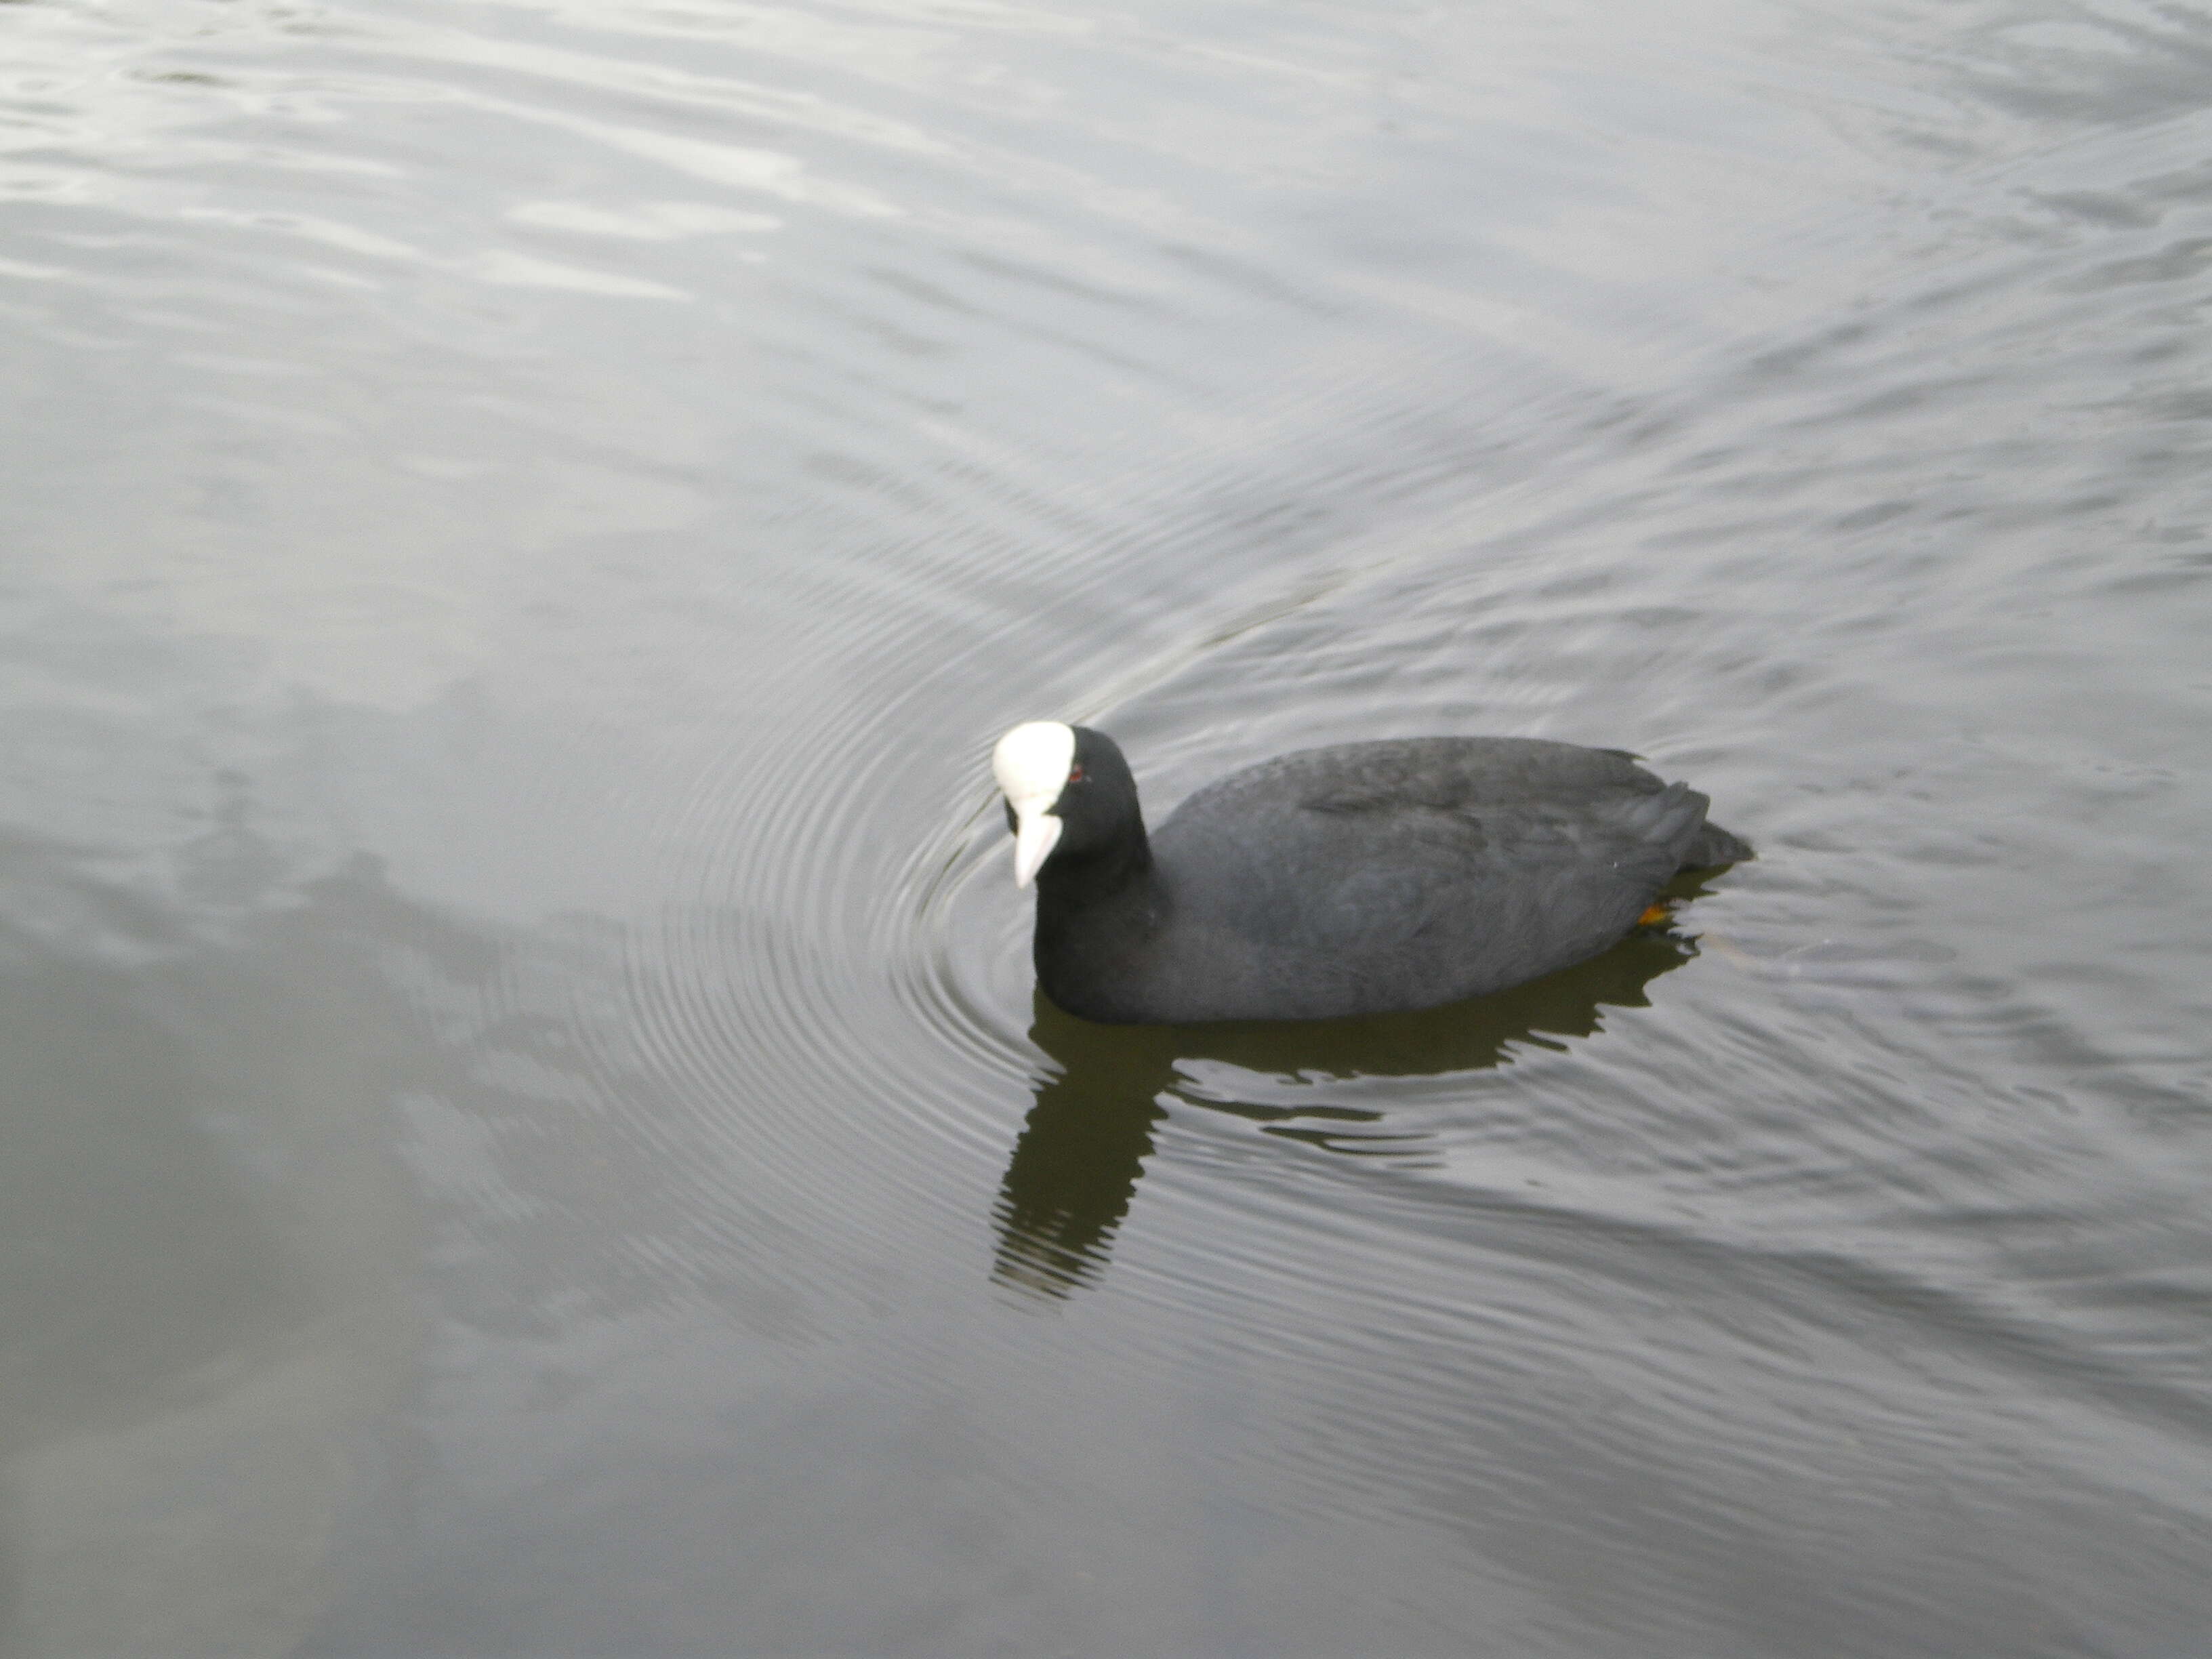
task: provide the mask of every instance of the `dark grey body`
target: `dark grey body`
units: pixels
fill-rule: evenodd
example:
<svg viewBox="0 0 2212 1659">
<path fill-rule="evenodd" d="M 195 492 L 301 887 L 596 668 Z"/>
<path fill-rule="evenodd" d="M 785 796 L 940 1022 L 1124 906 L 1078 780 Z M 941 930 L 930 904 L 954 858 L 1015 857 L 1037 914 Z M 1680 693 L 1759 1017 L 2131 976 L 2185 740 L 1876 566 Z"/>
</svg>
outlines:
<svg viewBox="0 0 2212 1659">
<path fill-rule="evenodd" d="M 1437 738 L 1363 743 L 1296 752 L 1231 775 L 1194 793 L 1147 841 L 1126 763 L 1104 734 L 1077 728 L 1084 781 L 1070 781 L 1055 809 L 1069 827 L 1039 873 L 1035 961 L 1044 992 L 1066 1012 L 1107 1024 L 1314 1018 L 1423 1008 L 1500 989 L 1589 958 L 1625 936 L 1675 873 L 1749 856 L 1748 847 L 1705 819 L 1708 799 L 1681 783 L 1664 784 L 1625 753 L 1534 739 Z"/>
</svg>

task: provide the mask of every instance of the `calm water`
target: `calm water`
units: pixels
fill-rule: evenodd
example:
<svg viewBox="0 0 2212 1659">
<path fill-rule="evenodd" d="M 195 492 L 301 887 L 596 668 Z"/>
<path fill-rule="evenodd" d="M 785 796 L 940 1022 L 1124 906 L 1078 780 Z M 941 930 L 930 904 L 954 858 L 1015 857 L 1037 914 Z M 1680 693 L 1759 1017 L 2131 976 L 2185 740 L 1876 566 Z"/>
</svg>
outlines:
<svg viewBox="0 0 2212 1659">
<path fill-rule="evenodd" d="M 0 6 L 0 1651 L 29 1659 L 665 1655 L 1589 1659 L 2201 1659 L 2212 1638 L 2212 10 L 2122 1 L 1517 7 L 994 0 L 20 0 Z M 1632 747 L 1706 790 L 1762 858 L 1709 883 L 1675 929 L 1486 1005 L 1340 1027 L 1115 1032 L 1037 1006 L 985 755 L 1001 728 L 1030 716 L 1091 718 L 1124 740 L 1155 813 L 1219 772 L 1304 743 L 1434 732 L 1530 733 Z"/>
</svg>

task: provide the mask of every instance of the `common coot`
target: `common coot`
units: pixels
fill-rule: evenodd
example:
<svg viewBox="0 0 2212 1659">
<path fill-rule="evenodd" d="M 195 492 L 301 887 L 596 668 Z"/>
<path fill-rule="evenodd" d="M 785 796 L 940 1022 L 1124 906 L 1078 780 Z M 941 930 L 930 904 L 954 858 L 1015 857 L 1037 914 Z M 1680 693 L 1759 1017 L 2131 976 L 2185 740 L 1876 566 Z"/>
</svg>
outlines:
<svg viewBox="0 0 2212 1659">
<path fill-rule="evenodd" d="M 1014 836 L 1017 885 L 1037 884 L 1033 958 L 1042 990 L 1062 1010 L 1097 1022 L 1121 1024 L 1309 1019 L 1419 1009 L 1501 989 L 1591 957 L 1635 928 L 1675 874 L 1750 858 L 1749 845 L 1705 818 L 1709 799 L 1680 782 L 1663 783 L 1625 752 L 1530 738 L 1440 737 L 1364 742 L 1297 751 L 1231 775 L 1192 795 L 1148 836 L 1130 767 L 1109 736 L 1085 726 L 1038 720 L 1013 727 L 997 744 L 993 766 Z"/>
</svg>

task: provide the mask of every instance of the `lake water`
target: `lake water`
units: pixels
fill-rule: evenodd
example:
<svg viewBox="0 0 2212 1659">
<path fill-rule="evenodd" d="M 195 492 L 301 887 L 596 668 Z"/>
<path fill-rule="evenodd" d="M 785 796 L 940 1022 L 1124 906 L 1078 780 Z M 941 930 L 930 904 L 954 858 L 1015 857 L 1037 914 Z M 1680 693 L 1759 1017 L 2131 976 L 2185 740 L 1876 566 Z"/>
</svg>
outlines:
<svg viewBox="0 0 2212 1659">
<path fill-rule="evenodd" d="M 0 1652 L 26 1659 L 714 1655 L 1483 1659 L 2198 1659 L 2212 1648 L 2212 10 L 2120 0 L 1510 6 L 977 0 L 20 0 L 0 5 Z M 1540 735 L 1637 749 L 1760 848 L 1655 934 L 1489 1003 L 1341 1026 L 1133 1031 L 1086 1026 L 1036 1002 L 988 745 L 1026 717 L 1089 719 L 1121 738 L 1155 816 L 1214 775 L 1303 744 L 1439 732 Z"/>
</svg>

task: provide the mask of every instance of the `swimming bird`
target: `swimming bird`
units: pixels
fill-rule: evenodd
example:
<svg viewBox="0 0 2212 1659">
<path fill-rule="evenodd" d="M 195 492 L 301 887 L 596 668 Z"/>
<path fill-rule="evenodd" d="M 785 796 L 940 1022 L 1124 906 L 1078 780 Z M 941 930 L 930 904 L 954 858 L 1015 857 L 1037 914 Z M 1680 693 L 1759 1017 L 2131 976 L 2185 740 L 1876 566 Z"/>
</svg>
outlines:
<svg viewBox="0 0 2212 1659">
<path fill-rule="evenodd" d="M 1102 731 L 1056 721 L 1029 721 L 1007 731 L 994 750 L 993 768 L 1013 835 L 1016 885 L 1037 887 L 1033 958 L 1042 989 L 1064 1012 L 1109 1024 L 1312 1019 L 1427 1008 L 1504 988 L 1594 957 L 1644 922 L 1664 919 L 1654 901 L 1675 874 L 1751 858 L 1749 845 L 1705 819 L 1708 797 L 1644 770 L 1628 752 L 1534 738 L 1437 737 L 1359 742 L 1292 752 L 1235 773 L 1192 794 L 1148 836 L 1133 776 L 1118 745 Z"/>
</svg>

